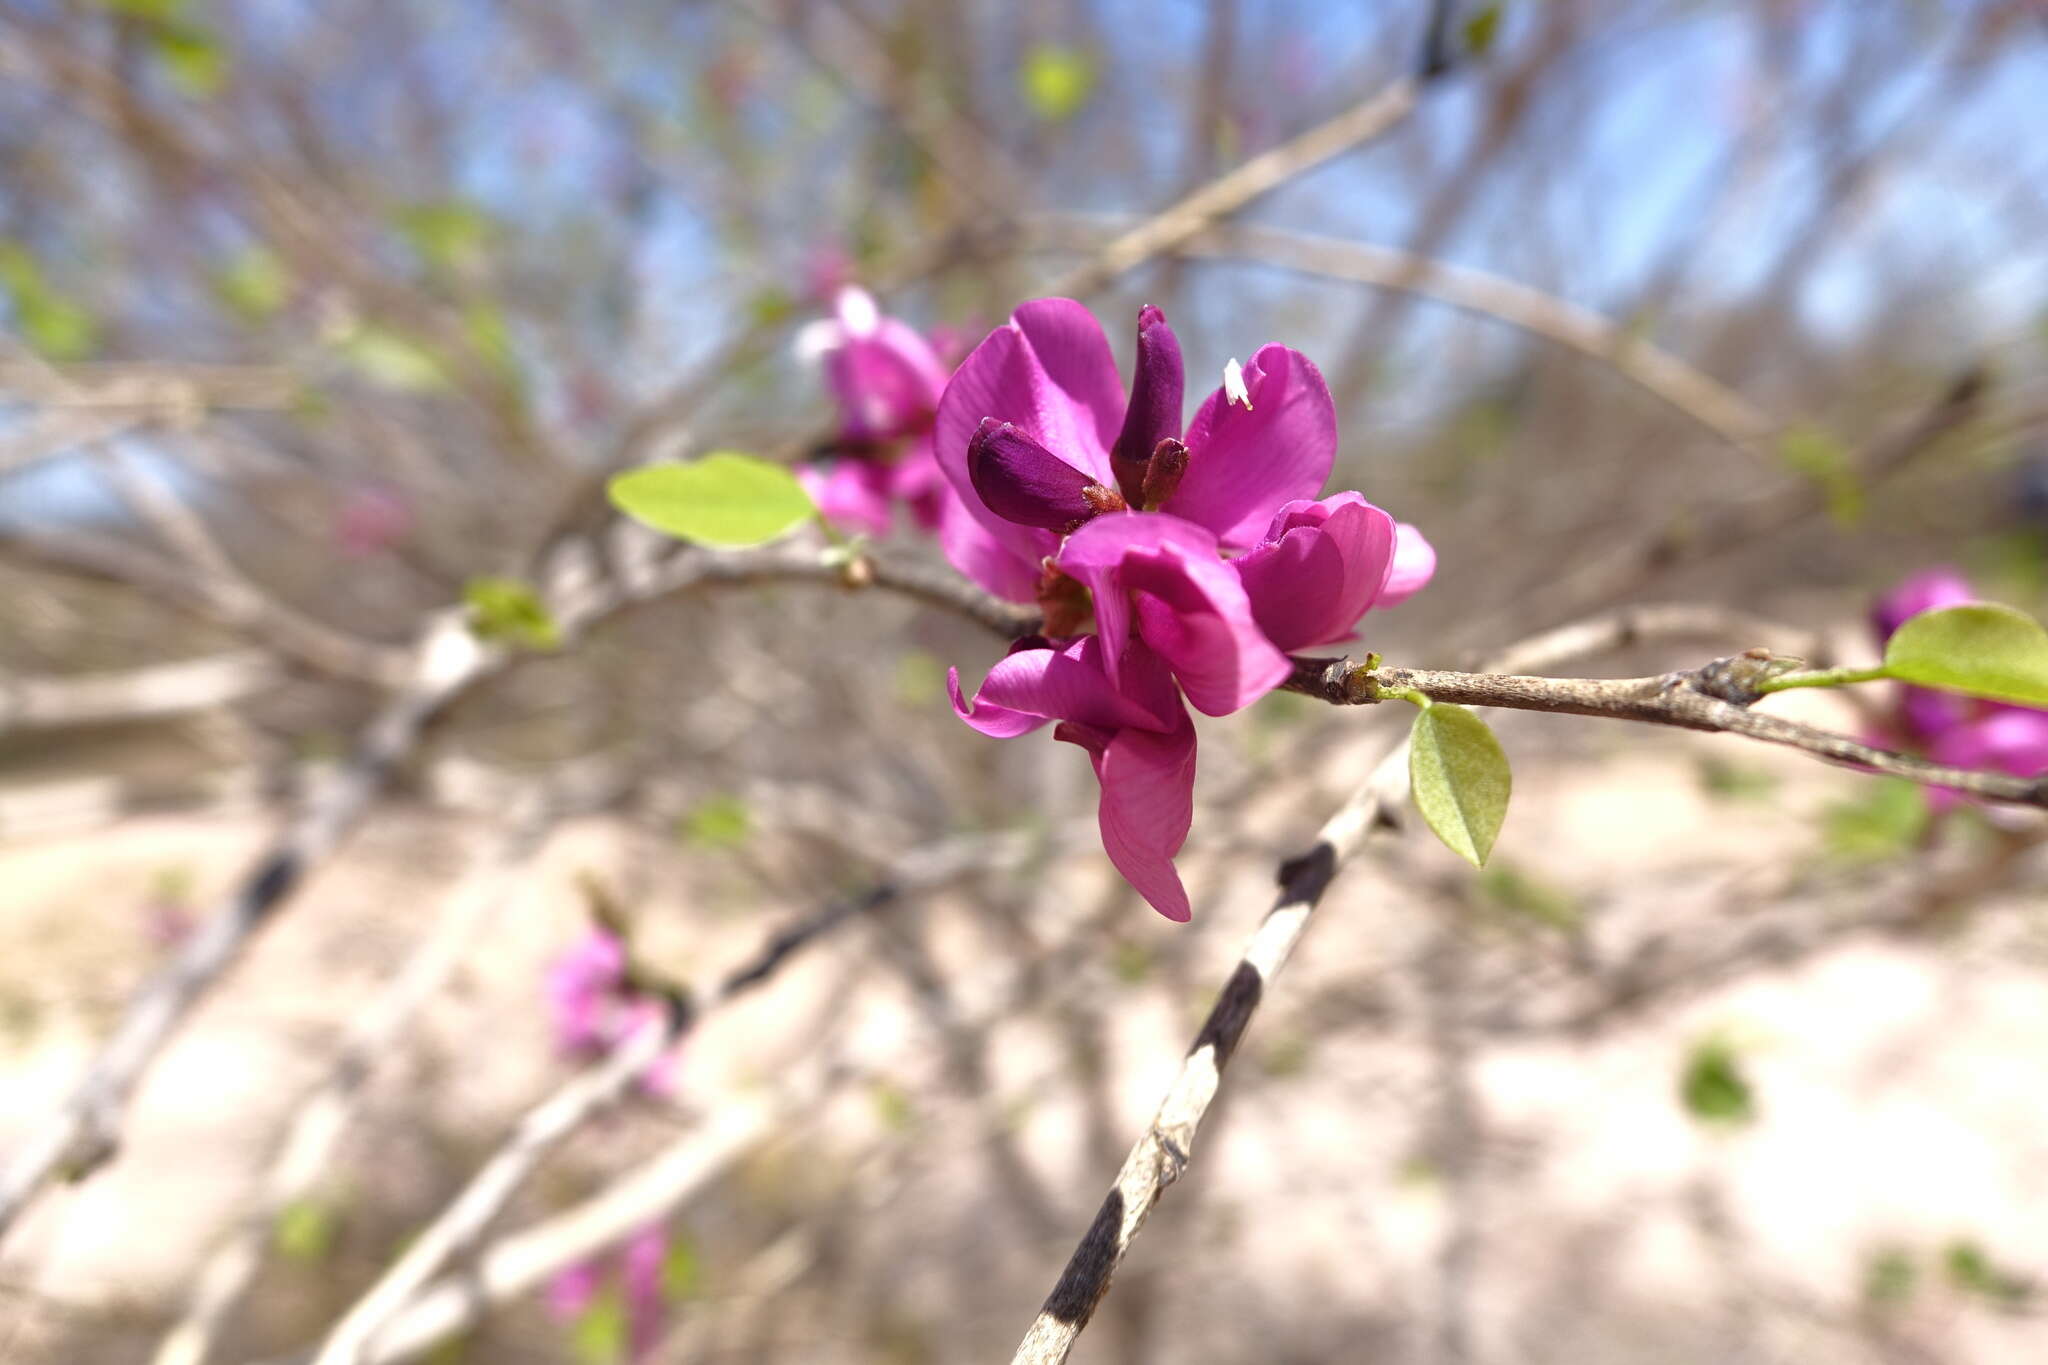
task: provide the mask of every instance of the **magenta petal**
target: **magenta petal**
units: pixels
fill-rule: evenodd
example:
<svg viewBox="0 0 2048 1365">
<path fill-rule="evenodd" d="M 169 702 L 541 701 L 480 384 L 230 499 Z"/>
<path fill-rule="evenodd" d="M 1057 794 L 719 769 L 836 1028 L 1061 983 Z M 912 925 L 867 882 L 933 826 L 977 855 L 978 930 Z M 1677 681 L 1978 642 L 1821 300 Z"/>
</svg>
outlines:
<svg viewBox="0 0 2048 1365">
<path fill-rule="evenodd" d="M 1289 503 L 1274 520 L 1278 536 L 1231 563 L 1241 579 L 1259 628 L 1279 650 L 1292 651 L 1347 638 L 1364 612 L 1377 605 L 1395 554 L 1396 525 L 1390 516 L 1355 494 L 1344 494 L 1321 503 Z"/>
<path fill-rule="evenodd" d="M 873 460 L 841 458 L 824 467 L 815 464 L 799 466 L 794 473 L 828 522 L 842 531 L 861 532 L 880 538 L 888 535 L 892 524 L 892 475 L 888 466 Z"/>
<path fill-rule="evenodd" d="M 1957 569 L 1943 566 L 1916 573 L 1877 601 L 1871 613 L 1871 623 L 1879 644 L 1885 643 L 1906 619 L 1928 610 L 1959 605 L 1980 600 L 1969 582 Z"/>
<path fill-rule="evenodd" d="M 545 1301 L 550 1315 L 558 1321 L 568 1322 L 582 1315 L 596 1299 L 600 1287 L 602 1271 L 598 1261 L 591 1260 L 573 1264 L 553 1277 L 546 1290 Z"/>
<path fill-rule="evenodd" d="M 2048 771 L 2048 713 L 2011 707 L 1952 728 L 1933 742 L 1929 753 L 1936 761 L 1958 767 L 2001 772 L 2020 777 L 2034 777 Z"/>
<path fill-rule="evenodd" d="M 1162 311 L 1149 305 L 1139 310 L 1131 397 L 1110 457 L 1122 494 L 1136 507 L 1142 502 L 1147 465 L 1160 441 L 1181 436 L 1185 370 L 1178 342 Z"/>
<path fill-rule="evenodd" d="M 1009 710 L 1108 728 L 1127 726 L 1155 727 L 1161 722 L 1156 713 L 1112 685 L 1104 666 L 1104 644 L 1097 636 L 1085 636 L 1054 649 L 1027 649 L 1014 652 L 993 666 L 977 695 L 977 707 L 985 701 Z"/>
<path fill-rule="evenodd" d="M 1086 307 L 1070 299 L 1052 298 L 1027 302 L 1013 312 L 1012 323 L 1027 340 L 1071 427 L 1071 446 L 1054 430 L 1032 430 L 1044 443 L 1106 486 L 1115 486 L 1108 454 L 1122 423 L 1126 404 L 1113 353 L 1098 321 Z M 1021 418 L 996 410 L 991 414 L 1031 427 Z"/>
<path fill-rule="evenodd" d="M 966 724 L 986 735 L 1001 738 L 1018 737 L 1041 727 L 1051 719 L 1048 715 L 1009 709 L 988 700 L 978 694 L 972 703 L 968 702 L 961 687 L 958 668 L 950 668 L 948 672 L 948 692 L 955 712 Z"/>
<path fill-rule="evenodd" d="M 1392 607 L 1406 600 L 1430 581 L 1436 568 L 1436 555 L 1433 548 L 1418 529 L 1407 523 L 1398 523 L 1392 568 L 1375 604 L 1380 607 Z"/>
<path fill-rule="evenodd" d="M 989 530 L 985 508 L 977 513 L 948 483 L 938 505 L 938 532 L 942 553 L 957 570 L 992 593 L 1013 602 L 1035 602 L 1043 557 L 1052 546 L 1035 555 L 1020 554 L 1014 547 Z M 1057 537 L 1000 522 L 996 523 L 1020 534 L 1041 536 L 1056 545 Z"/>
<path fill-rule="evenodd" d="M 1228 549 L 1246 549 L 1257 543 L 1276 510 L 1290 500 L 1314 498 L 1329 475 L 1336 451 L 1337 435 L 1334 405 L 1321 374 L 1307 358 L 1284 346 L 1266 345 L 1243 370 L 1251 407 L 1228 402 L 1221 387 L 1205 398 L 1186 434 L 1189 464 L 1177 491 L 1161 509 L 1211 529 Z"/>
<path fill-rule="evenodd" d="M 1279 684 L 1290 673 L 1290 663 L 1257 628 L 1250 603 L 1235 571 L 1217 557 L 1215 538 L 1201 528 L 1162 513 L 1097 517 L 1070 537 L 1059 558 L 1061 568 L 1094 590 L 1097 624 L 1112 679 L 1122 681 L 1134 602 L 1143 642 L 1168 664 L 1196 709 L 1215 716 L 1234 712 Z"/>
<path fill-rule="evenodd" d="M 1154 908 L 1170 920 L 1184 923 L 1192 917 L 1189 898 L 1171 860 L 1184 843 L 1192 822 L 1196 748 L 1195 730 L 1183 715 L 1180 726 L 1168 733 L 1134 729 L 1119 730 L 1103 744 L 1099 735 L 1075 734 L 1066 726 L 1062 735 L 1088 748 L 1102 788 L 1098 821 L 1105 849 L 1113 865 Z"/>
<path fill-rule="evenodd" d="M 1008 422 L 985 417 L 969 443 L 968 463 L 970 478 L 985 507 L 1008 522 L 1062 532 L 1087 520 L 1095 511 L 1084 491 L 1101 487 L 1092 478 L 1066 463 Z"/>
</svg>

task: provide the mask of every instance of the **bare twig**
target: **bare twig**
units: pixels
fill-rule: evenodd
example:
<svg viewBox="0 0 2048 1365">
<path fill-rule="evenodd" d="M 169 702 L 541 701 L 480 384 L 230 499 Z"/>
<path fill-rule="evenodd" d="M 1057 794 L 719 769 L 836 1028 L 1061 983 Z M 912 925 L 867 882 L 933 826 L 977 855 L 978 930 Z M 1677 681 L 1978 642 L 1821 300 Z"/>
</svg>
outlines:
<svg viewBox="0 0 2048 1365">
<path fill-rule="evenodd" d="M 315 796 L 163 973 L 144 985 L 76 1092 L 50 1124 L 32 1136 L 0 1176 L 0 1236 L 41 1187 L 58 1174 L 81 1179 L 113 1155 L 128 1097 L 180 1021 L 312 868 L 322 862 L 364 815 L 396 766 L 418 745 L 429 722 L 482 680 L 503 670 L 516 656 L 478 643 L 453 609 L 435 616 L 413 653 L 413 677 L 369 724 L 345 773 Z M 837 582 L 853 589 L 873 587 L 953 610 L 1009 639 L 1029 631 L 1031 614 L 983 594 L 972 585 L 859 557 L 849 560 L 816 546 L 771 546 L 755 552 L 686 551 L 656 565 L 639 582 L 592 582 L 556 596 L 555 620 L 568 639 L 603 617 L 667 594 L 702 586 L 784 581 Z"/>
<path fill-rule="evenodd" d="M 1391 823 L 1407 792 L 1407 744 L 1404 738 L 1377 763 L 1368 779 L 1323 826 L 1310 852 L 1281 866 L 1281 893 L 1251 937 L 1147 1129 L 1128 1154 L 1112 1188 L 1014 1356 L 1012 1365 L 1054 1365 L 1065 1360 L 1109 1287 L 1110 1280 L 1166 1188 L 1181 1175 L 1192 1155 L 1194 1137 L 1220 1086 L 1222 1072 L 1271 981 L 1291 956 L 1322 896 L 1343 864 L 1377 825 Z M 1547 667 L 1590 651 L 1630 644 L 1724 628 L 1729 619 L 1719 612 L 1645 608 L 1550 632 L 1507 648 L 1488 663 L 1494 667 Z"/>
<path fill-rule="evenodd" d="M 148 666 L 128 671 L 52 677 L 0 677 L 0 731 L 142 720 L 226 705 L 273 686 L 279 674 L 273 662 L 262 654 L 247 652 Z"/>
<path fill-rule="evenodd" d="M 1757 689 L 1773 667 L 1771 651 L 1758 649 L 1692 669 L 1630 679 L 1577 679 L 1382 667 L 1373 670 L 1347 660 L 1301 659 L 1286 688 L 1338 704 L 1372 704 L 1412 691 L 1435 701 L 1634 721 L 1736 735 L 1793 748 L 1824 759 L 2000 801 L 2048 807 L 2048 780 L 1957 768 L 1878 748 L 1797 721 L 1749 709 L 1767 693 Z"/>
</svg>

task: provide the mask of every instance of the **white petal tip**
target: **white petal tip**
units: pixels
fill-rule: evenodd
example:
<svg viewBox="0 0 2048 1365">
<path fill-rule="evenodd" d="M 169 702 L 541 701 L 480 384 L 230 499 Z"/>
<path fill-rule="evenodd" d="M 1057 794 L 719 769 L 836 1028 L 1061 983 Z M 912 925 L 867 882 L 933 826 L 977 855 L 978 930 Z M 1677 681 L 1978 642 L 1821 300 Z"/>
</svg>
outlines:
<svg viewBox="0 0 2048 1365">
<path fill-rule="evenodd" d="M 1224 365 L 1223 388 L 1228 403 L 1241 404 L 1247 411 L 1251 410 L 1252 405 L 1240 363 L 1234 356 Z"/>
</svg>

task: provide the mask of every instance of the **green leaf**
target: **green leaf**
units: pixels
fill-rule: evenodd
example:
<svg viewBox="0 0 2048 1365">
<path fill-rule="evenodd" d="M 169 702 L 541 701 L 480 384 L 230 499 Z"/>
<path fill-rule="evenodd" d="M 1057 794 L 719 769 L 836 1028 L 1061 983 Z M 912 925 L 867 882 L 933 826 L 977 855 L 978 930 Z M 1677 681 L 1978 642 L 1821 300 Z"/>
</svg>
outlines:
<svg viewBox="0 0 2048 1365">
<path fill-rule="evenodd" d="M 1746 1125 L 1754 1120 L 1756 1113 L 1754 1096 L 1731 1045 L 1723 1039 L 1709 1039 L 1697 1044 L 1688 1058 L 1681 1077 L 1680 1090 L 1682 1102 L 1689 1113 L 1703 1124 L 1732 1128 Z"/>
<path fill-rule="evenodd" d="M 692 1239 L 680 1233 L 673 1233 L 663 1264 L 662 1283 L 667 1298 L 672 1301 L 692 1298 L 701 1292 L 703 1280 L 702 1260 Z"/>
<path fill-rule="evenodd" d="M 608 485 L 610 499 L 617 509 L 653 528 L 682 539 L 719 547 L 746 547 L 772 541 L 817 514 L 811 499 L 788 469 L 750 455 L 721 450 L 686 464 L 671 463 L 652 465 L 615 476 Z"/>
<path fill-rule="evenodd" d="M 1825 841 L 1831 857 L 1850 863 L 1877 863 L 1902 856 L 1916 847 L 1932 817 L 1924 793 L 1918 785 L 1901 778 L 1878 778 L 1859 799 L 1832 805 L 1824 814 Z"/>
<path fill-rule="evenodd" d="M 333 1210 L 323 1203 L 312 1199 L 298 1199 L 284 1206 L 278 1213 L 273 1232 L 276 1249 L 285 1259 L 301 1263 L 314 1263 L 326 1259 L 335 1239 L 336 1220 Z"/>
<path fill-rule="evenodd" d="M 115 15 L 155 22 L 169 22 L 178 18 L 186 7 L 186 0 L 95 0 L 99 7 Z"/>
<path fill-rule="evenodd" d="M 885 1128 L 892 1132 L 906 1132 L 916 1121 L 915 1107 L 909 1095 L 900 1088 L 887 1081 L 877 1080 L 870 1086 L 870 1096 L 878 1118 Z"/>
<path fill-rule="evenodd" d="M 1876 1252 L 1866 1262 L 1861 1295 L 1867 1304 L 1881 1308 L 1903 1304 L 1911 1297 L 1918 1279 L 1918 1270 L 1910 1253 L 1903 1248 L 1889 1247 Z"/>
<path fill-rule="evenodd" d="M 232 263 L 216 274 L 213 281 L 215 293 L 227 307 L 249 320 L 261 321 L 275 314 L 289 300 L 291 281 L 280 259 L 266 247 L 255 245 L 239 253 Z"/>
<path fill-rule="evenodd" d="M 1463 37 L 1467 52 L 1474 57 L 1483 57 L 1491 48 L 1497 36 L 1502 16 L 1502 5 L 1497 2 L 1484 5 L 1470 15 L 1463 23 Z"/>
<path fill-rule="evenodd" d="M 559 630 L 537 592 L 527 583 L 505 577 L 483 577 L 470 580 L 464 587 L 464 600 L 469 609 L 472 629 L 479 638 L 540 651 L 553 651 L 561 645 Z"/>
<path fill-rule="evenodd" d="M 1511 776 L 1507 758 L 1487 724 L 1464 706 L 1438 703 L 1419 711 L 1411 733 L 1410 779 L 1416 805 L 1431 829 L 1446 846 L 1477 867 L 1483 867 L 1504 819 L 1510 795 Z"/>
<path fill-rule="evenodd" d="M 151 35 L 151 44 L 157 59 L 173 86 L 189 97 L 203 100 L 217 94 L 226 82 L 230 63 L 226 49 L 212 33 L 197 26 L 172 24 L 163 26 Z"/>
<path fill-rule="evenodd" d="M 1043 44 L 1033 48 L 1026 56 L 1018 74 L 1025 100 L 1040 118 L 1050 123 L 1062 123 L 1077 114 L 1092 95 L 1096 77 L 1094 61 L 1088 53 L 1072 48 Z"/>
<path fill-rule="evenodd" d="M 571 1344 L 576 1359 L 584 1365 L 615 1365 L 626 1358 L 629 1341 L 628 1319 L 621 1294 L 613 1287 L 608 1287 L 575 1321 L 572 1331 Z"/>
<path fill-rule="evenodd" d="M 458 271 L 479 264 L 493 232 L 492 222 L 481 209 L 465 201 L 451 199 L 413 205 L 399 212 L 397 223 L 399 230 L 426 264 L 438 271 Z"/>
<path fill-rule="evenodd" d="M 374 326 L 364 326 L 357 329 L 342 342 L 343 353 L 372 382 L 390 389 L 412 392 L 428 392 L 447 388 L 448 379 L 440 361 L 426 346 L 396 332 Z"/>
<path fill-rule="evenodd" d="M 707 848 L 734 848 L 744 843 L 750 834 L 751 822 L 747 806 L 740 798 L 729 795 L 713 796 L 698 804 L 683 817 L 679 824 L 678 833 L 684 842 Z"/>
<path fill-rule="evenodd" d="M 15 321 L 28 343 L 44 357 L 61 362 L 85 359 L 98 347 L 98 323 L 83 306 L 50 286 L 34 256 L 17 243 L 0 241 L 0 284 L 11 296 Z"/>
<path fill-rule="evenodd" d="M 1864 494 L 1847 447 L 1827 431 L 1812 425 L 1799 425 L 1785 432 L 1778 442 L 1778 457 L 1792 470 L 1812 480 L 1822 491 L 1830 518 L 1840 526 L 1853 526 L 1861 519 L 1864 509 Z"/>
<path fill-rule="evenodd" d="M 1958 1290 L 1984 1298 L 2000 1309 L 2015 1310 L 2024 1308 L 2033 1294 L 2034 1286 L 2027 1278 L 1995 1263 L 1978 1243 L 1966 1239 L 1952 1242 L 1945 1252 L 1945 1267 L 1950 1281 Z"/>
<path fill-rule="evenodd" d="M 1922 612 L 1903 623 L 1888 641 L 1884 663 L 1889 674 L 1900 681 L 2023 705 L 2048 706 L 2048 631 L 2026 613 L 1998 604 L 1978 603 Z"/>
</svg>

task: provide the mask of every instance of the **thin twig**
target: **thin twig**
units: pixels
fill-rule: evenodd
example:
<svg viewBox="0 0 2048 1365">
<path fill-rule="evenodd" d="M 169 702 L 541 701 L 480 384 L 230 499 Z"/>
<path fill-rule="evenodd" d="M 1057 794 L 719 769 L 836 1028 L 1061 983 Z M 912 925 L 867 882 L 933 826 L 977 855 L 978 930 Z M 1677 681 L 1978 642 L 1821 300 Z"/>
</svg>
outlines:
<svg viewBox="0 0 2048 1365">
<path fill-rule="evenodd" d="M 505 669 L 517 655 L 478 643 L 452 609 L 436 616 L 413 653 L 413 676 L 367 727 L 343 775 L 317 793 L 171 963 L 141 988 L 116 1030 L 62 1110 L 18 1150 L 0 1177 L 0 1237 L 37 1192 L 54 1177 L 81 1179 L 115 1154 L 122 1120 L 134 1088 L 179 1023 L 286 898 L 361 820 L 393 771 L 420 742 L 429 723 L 479 682 Z M 818 547 L 772 546 L 752 552 L 685 551 L 658 565 L 640 582 L 594 582 L 557 597 L 555 619 L 567 639 L 607 616 L 671 593 L 702 586 L 801 581 L 885 590 L 951 609 L 1009 639 L 1028 632 L 1033 614 L 994 599 L 961 580 L 942 579 L 859 556 L 849 561 Z"/>
<path fill-rule="evenodd" d="M 1962 769 L 1875 747 L 1829 731 L 1749 708 L 1766 694 L 1756 685 L 1769 676 L 1773 655 L 1760 649 L 1688 670 L 1629 679 L 1582 679 L 1381 667 L 1372 670 L 1348 660 L 1298 659 L 1287 689 L 1340 705 L 1374 704 L 1403 691 L 1417 692 L 1433 701 L 1625 720 L 1742 736 L 1795 749 L 1826 760 L 1969 793 L 1987 799 L 2048 808 L 2048 779 Z"/>
<path fill-rule="evenodd" d="M 1323 894 L 1345 861 L 1376 827 L 1392 823 L 1407 793 L 1407 741 L 1403 738 L 1375 766 L 1370 777 L 1323 826 L 1310 852 L 1280 867 L 1281 893 L 1254 933 L 1200 1029 L 1150 1125 L 1128 1154 L 1114 1185 L 1015 1354 L 1012 1365 L 1053 1365 L 1065 1361 L 1154 1206 L 1191 1160 L 1194 1137 L 1217 1093 L 1223 1069 L 1276 974 L 1290 958 Z M 1639 608 L 1556 630 L 1509 647 L 1487 663 L 1492 667 L 1542 667 L 1600 650 L 1726 627 L 1727 615 L 1709 610 Z"/>
</svg>

